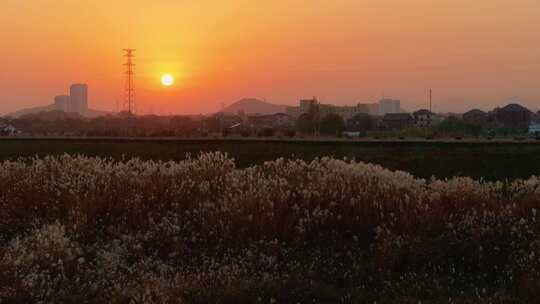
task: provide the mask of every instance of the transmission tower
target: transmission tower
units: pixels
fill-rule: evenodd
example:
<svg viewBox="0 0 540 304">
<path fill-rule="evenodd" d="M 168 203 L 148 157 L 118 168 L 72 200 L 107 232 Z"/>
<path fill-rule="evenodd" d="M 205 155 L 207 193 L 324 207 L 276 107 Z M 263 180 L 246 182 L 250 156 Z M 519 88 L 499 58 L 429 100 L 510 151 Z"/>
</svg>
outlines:
<svg viewBox="0 0 540 304">
<path fill-rule="evenodd" d="M 133 67 L 134 69 L 135 64 L 133 63 L 135 55 L 134 56 L 135 49 L 123 49 L 124 53 L 123 57 L 126 57 L 126 63 L 123 65 L 127 67 L 126 68 L 125 75 L 126 75 L 124 92 L 124 97 L 123 110 L 133 115 L 136 111 L 135 96 L 134 89 L 134 85 L 133 78 L 134 72 Z"/>
</svg>

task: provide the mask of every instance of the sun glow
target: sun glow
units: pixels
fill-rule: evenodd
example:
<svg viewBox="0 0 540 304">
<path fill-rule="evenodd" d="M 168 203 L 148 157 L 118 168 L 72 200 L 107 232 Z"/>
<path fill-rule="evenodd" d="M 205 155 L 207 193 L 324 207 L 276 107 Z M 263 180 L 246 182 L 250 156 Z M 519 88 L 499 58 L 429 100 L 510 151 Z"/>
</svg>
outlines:
<svg viewBox="0 0 540 304">
<path fill-rule="evenodd" d="M 174 77 L 170 74 L 163 74 L 161 77 L 161 81 L 162 85 L 166 86 L 170 86 L 174 84 Z"/>
</svg>

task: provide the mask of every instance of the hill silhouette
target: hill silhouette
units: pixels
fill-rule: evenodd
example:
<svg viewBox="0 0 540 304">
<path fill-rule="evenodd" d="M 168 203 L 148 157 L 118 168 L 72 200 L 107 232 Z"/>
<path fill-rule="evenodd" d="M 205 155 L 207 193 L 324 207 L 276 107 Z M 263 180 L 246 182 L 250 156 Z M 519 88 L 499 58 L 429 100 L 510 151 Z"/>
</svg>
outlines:
<svg viewBox="0 0 540 304">
<path fill-rule="evenodd" d="M 6 114 L 3 116 L 8 117 L 19 118 L 27 115 L 40 113 L 41 112 L 46 112 L 53 111 L 56 109 L 54 105 L 49 105 L 45 106 L 40 106 L 29 108 L 22 109 L 11 113 Z"/>
<path fill-rule="evenodd" d="M 268 102 L 253 98 L 244 98 L 224 108 L 221 112 L 227 112 L 236 113 L 242 109 L 246 114 L 267 114 L 284 113 L 286 109 L 286 106 L 273 104 Z"/>
<path fill-rule="evenodd" d="M 57 110 L 53 110 L 51 111 L 45 111 L 34 113 L 27 114 L 20 117 L 18 117 L 22 119 L 33 120 L 39 119 L 39 120 L 52 122 L 52 121 L 72 119 L 83 119 L 83 118 L 80 114 L 76 113 L 69 113 L 62 111 Z"/>
<path fill-rule="evenodd" d="M 8 117 L 19 118 L 31 114 L 36 114 L 44 112 L 58 111 L 55 105 L 48 105 L 46 106 L 40 106 L 29 108 L 22 109 L 15 112 L 9 113 L 3 116 Z M 91 109 L 88 110 L 85 116 L 87 118 L 91 118 L 113 114 L 112 112 L 103 111 Z M 73 114 L 72 112 L 68 114 Z"/>
</svg>

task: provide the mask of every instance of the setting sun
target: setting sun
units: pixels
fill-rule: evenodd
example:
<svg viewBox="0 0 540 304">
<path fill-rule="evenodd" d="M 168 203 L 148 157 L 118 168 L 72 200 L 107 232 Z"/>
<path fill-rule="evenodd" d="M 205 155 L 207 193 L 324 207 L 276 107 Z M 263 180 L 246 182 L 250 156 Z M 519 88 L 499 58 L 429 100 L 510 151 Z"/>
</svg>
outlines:
<svg viewBox="0 0 540 304">
<path fill-rule="evenodd" d="M 170 86 L 174 84 L 174 77 L 170 74 L 164 74 L 163 76 L 162 74 L 161 81 L 162 85 L 166 86 Z"/>
</svg>

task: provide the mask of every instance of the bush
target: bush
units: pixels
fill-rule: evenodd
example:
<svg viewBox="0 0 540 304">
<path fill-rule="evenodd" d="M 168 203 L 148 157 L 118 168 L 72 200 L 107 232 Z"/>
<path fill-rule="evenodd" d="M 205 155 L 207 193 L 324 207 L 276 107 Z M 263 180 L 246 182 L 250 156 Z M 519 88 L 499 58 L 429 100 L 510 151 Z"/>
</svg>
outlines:
<svg viewBox="0 0 540 304">
<path fill-rule="evenodd" d="M 447 137 L 479 137 L 482 132 L 482 126 L 468 123 L 464 122 L 463 120 L 452 117 L 440 123 L 437 127 L 437 132 L 441 134 L 442 136 Z"/>
<path fill-rule="evenodd" d="M 336 114 L 328 114 L 321 120 L 320 125 L 320 130 L 321 134 L 331 136 L 341 136 L 341 135 L 345 129 L 345 123 L 342 117 Z"/>
<path fill-rule="evenodd" d="M 298 132 L 302 134 L 308 135 L 312 135 L 315 133 L 316 127 L 316 121 L 314 115 L 307 113 L 303 113 L 305 114 L 300 115 L 296 121 L 296 125 L 295 126 Z"/>
</svg>

